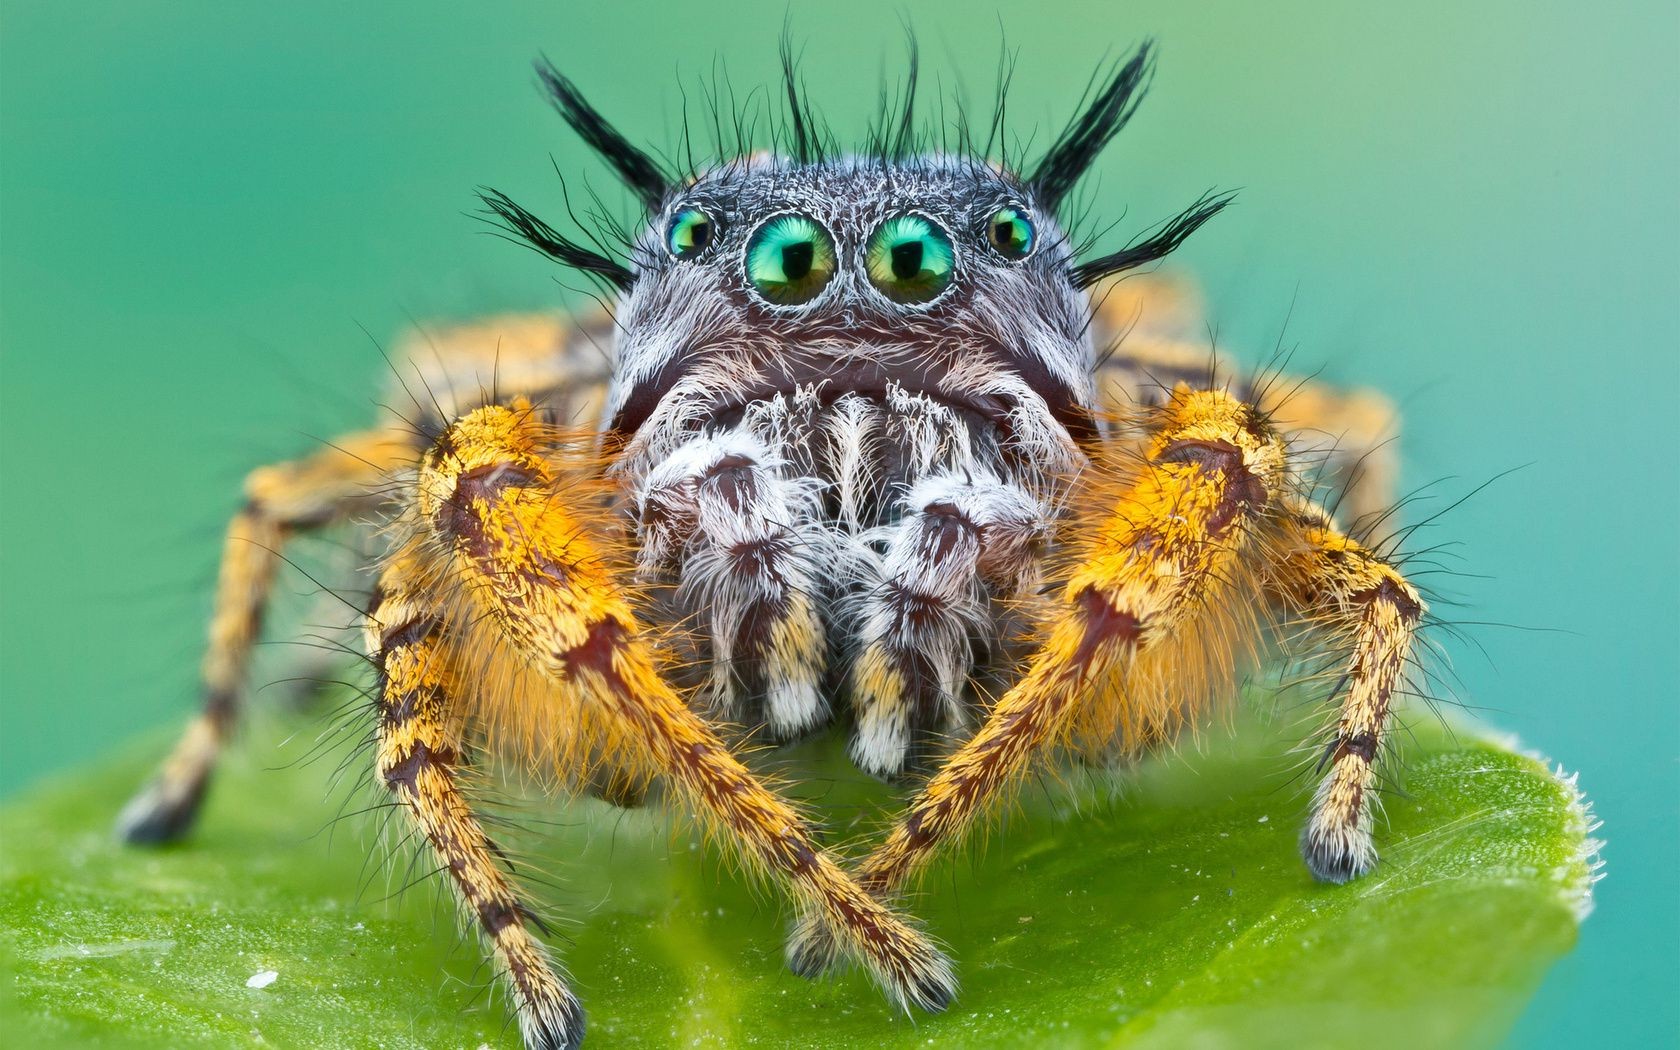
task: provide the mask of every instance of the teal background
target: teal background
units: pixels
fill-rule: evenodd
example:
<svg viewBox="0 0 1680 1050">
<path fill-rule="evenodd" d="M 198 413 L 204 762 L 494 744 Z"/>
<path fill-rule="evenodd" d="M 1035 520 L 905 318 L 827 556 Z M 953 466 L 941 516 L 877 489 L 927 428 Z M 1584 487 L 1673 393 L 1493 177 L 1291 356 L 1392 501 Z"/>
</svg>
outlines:
<svg viewBox="0 0 1680 1050">
<path fill-rule="evenodd" d="M 1430 539 L 1461 541 L 1466 621 L 1469 643 L 1442 637 L 1469 706 L 1574 770 L 1605 821 L 1607 878 L 1578 950 L 1553 973 L 1513 1039 L 1519 1046 L 1673 1045 L 1680 1040 L 1680 763 L 1680 431 L 1680 20 L 1674 5 L 1109 3 L 969 4 L 517 4 L 480 12 L 429 0 L 407 4 L 5 3 L 0 12 L 0 790 L 7 792 L 187 713 L 220 528 L 245 469 L 368 419 L 384 366 L 359 325 L 383 339 L 408 321 L 552 305 L 569 295 L 537 257 L 488 236 L 468 217 L 474 186 L 489 182 L 545 213 L 559 208 L 549 155 L 620 206 L 623 197 L 537 98 L 527 62 L 550 53 L 634 139 L 675 145 L 680 97 L 720 54 L 741 88 L 769 82 L 784 14 L 804 47 L 811 91 L 840 130 L 860 130 L 882 76 L 900 71 L 904 17 L 921 39 L 928 92 L 962 83 L 984 109 L 1002 40 L 1020 53 L 1009 113 L 1018 133 L 1059 129 L 1095 65 L 1149 34 L 1162 41 L 1161 71 L 1149 102 L 1086 187 L 1097 217 L 1125 216 L 1116 238 L 1172 213 L 1208 186 L 1241 187 L 1241 204 L 1199 233 L 1177 259 L 1204 283 L 1222 344 L 1257 362 L 1286 329 L 1296 368 L 1391 391 L 1407 412 L 1407 484 L 1446 478 L 1437 507 L 1506 469 L 1523 466 L 1443 517 Z"/>
</svg>

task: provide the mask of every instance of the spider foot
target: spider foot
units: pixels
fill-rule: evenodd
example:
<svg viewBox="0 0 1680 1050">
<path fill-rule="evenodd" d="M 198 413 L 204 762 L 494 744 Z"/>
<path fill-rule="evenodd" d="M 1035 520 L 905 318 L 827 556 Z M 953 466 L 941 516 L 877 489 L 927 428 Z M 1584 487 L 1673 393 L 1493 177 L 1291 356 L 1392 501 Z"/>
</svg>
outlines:
<svg viewBox="0 0 1680 1050">
<path fill-rule="evenodd" d="M 153 779 L 124 806 L 116 821 L 115 830 L 120 841 L 134 845 L 159 845 L 179 841 L 191 830 L 202 805 L 219 748 L 215 729 L 202 717 L 192 724 L 174 752 Z"/>
</svg>

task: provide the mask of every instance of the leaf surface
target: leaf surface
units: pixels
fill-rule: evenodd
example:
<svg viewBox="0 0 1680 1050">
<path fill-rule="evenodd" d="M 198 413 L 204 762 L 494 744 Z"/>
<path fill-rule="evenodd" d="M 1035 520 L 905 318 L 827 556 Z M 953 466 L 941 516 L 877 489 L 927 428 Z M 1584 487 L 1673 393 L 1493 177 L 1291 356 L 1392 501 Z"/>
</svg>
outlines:
<svg viewBox="0 0 1680 1050">
<path fill-rule="evenodd" d="M 1316 885 L 1298 860 L 1295 841 L 1311 778 L 1278 731 L 1256 724 L 1150 760 L 1124 775 L 1077 773 L 1060 785 L 1031 788 L 986 838 L 929 876 L 912 907 L 953 951 L 965 989 L 952 1010 L 939 1017 L 895 1015 L 859 973 L 808 983 L 781 968 L 785 916 L 768 890 L 743 882 L 731 863 L 655 811 L 619 812 L 598 803 L 524 802 L 513 817 L 520 865 L 543 881 L 539 893 L 599 1046 L 906 1046 L 1247 1047 L 1486 1045 L 1502 1037 L 1590 909 L 1595 854 L 1590 815 L 1571 781 L 1504 745 L 1428 723 L 1409 736 L 1403 787 L 1387 793 L 1378 870 L 1346 887 Z M 377 800 L 370 793 L 328 786 L 336 761 L 292 762 L 298 750 L 256 733 L 220 774 L 197 834 L 184 845 L 149 852 L 116 845 L 109 821 L 164 747 L 157 741 L 16 799 L 0 812 L 0 948 L 8 1029 L 41 1046 L 228 1047 L 236 1046 L 501 1047 L 518 1044 L 477 952 L 386 810 L 334 819 Z M 777 760 L 838 841 L 854 851 L 894 801 L 885 789 L 858 783 L 820 746 Z"/>
</svg>

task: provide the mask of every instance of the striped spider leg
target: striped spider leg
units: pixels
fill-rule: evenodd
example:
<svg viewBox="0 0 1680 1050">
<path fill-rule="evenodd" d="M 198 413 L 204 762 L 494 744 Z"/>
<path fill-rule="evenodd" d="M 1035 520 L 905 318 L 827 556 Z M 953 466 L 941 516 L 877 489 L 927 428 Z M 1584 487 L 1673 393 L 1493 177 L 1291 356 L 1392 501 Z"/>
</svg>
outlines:
<svg viewBox="0 0 1680 1050">
<path fill-rule="evenodd" d="M 1297 500 L 1285 442 L 1254 407 L 1221 391 L 1194 391 L 1181 384 L 1159 411 L 1140 460 L 1100 459 L 1064 533 L 1072 568 L 1023 676 L 986 714 L 983 726 L 930 777 L 881 845 L 855 870 L 868 890 L 890 900 L 933 858 L 959 841 L 1041 752 L 1089 736 L 1112 736 L 1117 728 L 1158 727 L 1202 691 L 1175 678 L 1206 681 L 1190 659 L 1229 669 L 1251 658 L 1258 644 L 1258 609 L 1270 594 L 1280 595 L 1299 613 L 1334 627 L 1347 648 L 1340 720 L 1302 841 L 1303 856 L 1316 877 L 1338 883 L 1365 872 L 1375 861 L 1369 817 L 1372 768 L 1424 604 L 1399 572 L 1335 529 L 1326 514 Z M 795 929 L 789 944 L 789 963 L 798 973 L 818 973 L 834 959 L 834 943 L 825 918 L 811 912 Z M 1195 653 L 1179 643 L 1193 634 Z"/>
<path fill-rule="evenodd" d="M 819 847 L 799 813 L 744 768 L 716 732 L 668 683 L 623 587 L 631 573 L 612 556 L 611 509 L 588 474 L 595 460 L 585 439 L 569 446 L 522 399 L 473 411 L 449 426 L 422 459 L 411 504 L 396 527 L 408 535 L 385 569 L 368 625 L 368 645 L 381 671 L 378 772 L 452 879 L 458 898 L 486 938 L 510 989 L 527 1047 L 573 1046 L 582 1036 L 582 1015 L 559 973 L 527 929 L 527 913 L 455 782 L 464 751 L 458 725 L 541 724 L 545 713 L 564 708 L 582 721 L 571 750 L 557 728 L 543 734 L 537 746 L 569 772 L 594 751 L 666 779 L 720 840 L 838 930 L 845 954 L 863 963 L 895 1002 L 940 1009 L 956 994 L 949 965 L 927 940 L 863 890 Z M 506 698 L 479 689 L 474 679 L 505 679 L 507 675 L 465 671 L 476 658 L 480 667 L 510 666 L 535 669 L 550 689 L 525 700 L 543 705 L 504 724 Z"/>
</svg>

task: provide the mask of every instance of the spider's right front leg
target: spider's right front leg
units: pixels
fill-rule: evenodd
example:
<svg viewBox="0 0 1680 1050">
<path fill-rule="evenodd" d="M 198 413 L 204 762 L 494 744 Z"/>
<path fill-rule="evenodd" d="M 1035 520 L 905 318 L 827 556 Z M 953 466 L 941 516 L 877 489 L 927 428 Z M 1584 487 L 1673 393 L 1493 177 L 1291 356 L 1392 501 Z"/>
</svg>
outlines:
<svg viewBox="0 0 1680 1050">
<path fill-rule="evenodd" d="M 924 937 L 854 882 L 816 841 L 799 813 L 743 766 L 709 723 L 690 709 L 662 673 L 656 651 L 643 633 L 612 561 L 604 552 L 607 511 L 588 481 L 588 455 L 533 419 L 527 404 L 477 410 L 453 424 L 423 460 L 414 514 L 435 545 L 448 552 L 448 567 L 437 585 L 464 593 L 473 608 L 462 611 L 493 625 L 513 656 L 544 675 L 566 702 L 578 704 L 607 731 L 613 753 L 668 779 L 727 844 L 790 892 L 805 909 L 824 916 L 845 953 L 865 964 L 885 991 L 899 1003 L 940 1010 L 954 997 L 955 983 L 946 960 Z"/>
</svg>

